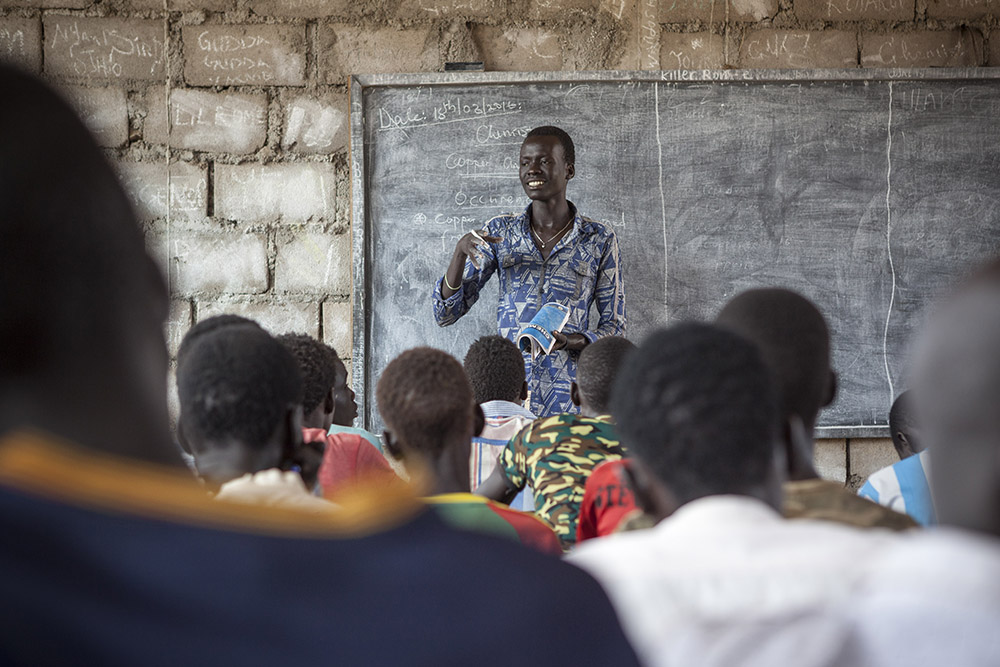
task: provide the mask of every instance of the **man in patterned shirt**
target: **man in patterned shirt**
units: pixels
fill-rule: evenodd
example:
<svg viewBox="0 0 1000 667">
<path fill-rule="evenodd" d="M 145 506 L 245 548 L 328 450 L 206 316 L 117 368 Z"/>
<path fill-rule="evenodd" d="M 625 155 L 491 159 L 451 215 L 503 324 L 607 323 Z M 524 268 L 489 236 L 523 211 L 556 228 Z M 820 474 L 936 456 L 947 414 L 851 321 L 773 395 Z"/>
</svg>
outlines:
<svg viewBox="0 0 1000 667">
<path fill-rule="evenodd" d="M 530 131 L 520 149 L 519 179 L 531 202 L 521 215 L 500 215 L 487 222 L 483 229 L 464 235 L 457 244 L 445 275 L 437 283 L 434 290 L 434 314 L 439 325 L 448 326 L 459 319 L 475 304 L 484 285 L 497 272 L 499 282 L 498 333 L 513 342 L 522 328 L 546 302 L 554 301 L 570 307 L 570 317 L 562 333 L 555 334 L 556 344 L 552 352 L 534 360 L 524 353 L 530 400 L 529 409 L 539 417 L 577 411 L 569 394 L 580 352 L 589 344 L 605 336 L 624 335 L 626 319 L 625 298 L 617 238 L 611 226 L 583 217 L 566 197 L 567 182 L 575 175 L 575 148 L 569 135 L 559 128 L 547 126 Z M 596 301 L 599 320 L 593 329 L 590 323 L 589 310 Z"/>
<path fill-rule="evenodd" d="M 578 381 L 572 383 L 571 392 L 574 402 L 580 407 L 581 415 L 564 414 L 537 420 L 526 427 L 512 439 L 500 454 L 496 471 L 477 489 L 477 494 L 503 501 L 509 500 L 528 484 L 535 490 L 535 512 L 553 527 L 565 551 L 576 543 L 578 519 L 586 481 L 593 469 L 605 461 L 618 460 L 627 454 L 619 443 L 609 411 L 610 396 L 615 377 L 627 354 L 636 348 L 633 344 L 621 337 L 607 337 L 596 342 L 584 349 L 580 359 Z"/>
</svg>

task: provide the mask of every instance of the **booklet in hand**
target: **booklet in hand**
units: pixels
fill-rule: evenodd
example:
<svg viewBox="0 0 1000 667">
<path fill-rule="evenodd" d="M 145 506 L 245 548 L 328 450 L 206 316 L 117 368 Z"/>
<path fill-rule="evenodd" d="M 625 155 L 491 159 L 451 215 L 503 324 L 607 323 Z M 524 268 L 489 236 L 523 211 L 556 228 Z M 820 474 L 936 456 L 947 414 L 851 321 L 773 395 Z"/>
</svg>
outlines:
<svg viewBox="0 0 1000 667">
<path fill-rule="evenodd" d="M 533 359 L 542 354 L 549 354 L 556 341 L 551 332 L 562 330 L 569 318 L 571 312 L 567 306 L 554 302 L 548 302 L 542 306 L 530 322 L 524 325 L 518 334 L 517 341 L 519 348 L 524 351 L 530 350 Z"/>
</svg>

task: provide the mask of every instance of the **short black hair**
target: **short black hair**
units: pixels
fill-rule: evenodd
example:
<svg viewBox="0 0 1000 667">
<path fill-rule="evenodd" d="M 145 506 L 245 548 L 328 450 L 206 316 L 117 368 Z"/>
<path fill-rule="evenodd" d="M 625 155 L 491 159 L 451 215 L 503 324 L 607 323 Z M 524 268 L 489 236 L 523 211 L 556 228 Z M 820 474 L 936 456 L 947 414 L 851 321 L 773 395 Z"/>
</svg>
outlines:
<svg viewBox="0 0 1000 667">
<path fill-rule="evenodd" d="M 563 149 L 565 160 L 567 164 L 575 164 L 575 147 L 572 139 L 569 134 L 559 127 L 553 126 L 540 126 L 529 131 L 525 137 L 525 140 L 532 137 L 547 136 L 557 137 Z"/>
<path fill-rule="evenodd" d="M 203 335 L 224 327 L 235 326 L 248 326 L 263 329 L 256 321 L 241 316 L 226 313 L 206 318 L 199 321 L 186 332 L 178 347 L 177 356 L 178 362 L 198 339 Z"/>
<path fill-rule="evenodd" d="M 471 429 L 473 397 L 471 386 L 460 363 L 455 358 L 443 351 L 427 347 L 420 347 L 406 351 L 389 363 L 377 383 L 376 398 L 379 411 L 385 423 L 396 437 L 428 455 L 440 453 L 451 438 L 465 429 Z"/>
<path fill-rule="evenodd" d="M 234 439 L 250 447 L 264 445 L 275 431 L 291 406 L 302 404 L 302 382 L 295 359 L 287 349 L 263 329 L 245 326 L 225 326 L 200 335 L 178 363 L 177 380 L 181 422 L 186 438 L 202 441 Z"/>
<path fill-rule="evenodd" d="M 681 503 L 714 494 L 755 495 L 772 478 L 778 431 L 778 413 L 774 389 L 767 369 L 756 347 L 741 336 L 713 325 L 688 323 L 652 333 L 626 360 L 615 383 L 612 399 L 612 410 L 622 442 L 664 483 Z"/>
<path fill-rule="evenodd" d="M 734 331 L 757 345 L 776 382 L 781 408 L 785 415 L 798 415 L 808 427 L 815 424 L 818 413 L 828 400 L 832 373 L 830 362 L 830 333 L 824 317 L 812 302 L 800 294 L 780 287 L 746 290 L 727 303 L 717 317 L 716 323 Z"/>
<path fill-rule="evenodd" d="M 901 393 L 895 400 L 891 406 L 888 418 L 889 425 L 894 446 L 898 452 L 906 451 L 907 445 L 899 440 L 899 433 L 902 432 L 909 437 L 911 429 L 915 426 L 911 392 L 907 390 Z"/>
<path fill-rule="evenodd" d="M 600 339 L 586 346 L 581 353 L 578 361 L 576 381 L 580 392 L 590 408 L 603 414 L 609 411 L 612 391 L 616 377 L 625 358 L 636 349 L 635 345 L 623 337 L 609 336 Z"/>
<path fill-rule="evenodd" d="M 475 403 L 480 404 L 495 400 L 502 400 L 516 403 L 520 401 L 525 378 L 525 362 L 521 352 L 514 343 L 498 335 L 482 336 L 471 345 L 465 357 L 463 365 L 472 387 Z"/>
<path fill-rule="evenodd" d="M 330 347 L 306 334 L 284 334 L 276 338 L 285 346 L 297 361 L 303 384 L 303 398 L 302 405 L 305 413 L 310 413 L 318 407 L 329 394 L 336 381 L 337 367 L 338 361 Z"/>
</svg>

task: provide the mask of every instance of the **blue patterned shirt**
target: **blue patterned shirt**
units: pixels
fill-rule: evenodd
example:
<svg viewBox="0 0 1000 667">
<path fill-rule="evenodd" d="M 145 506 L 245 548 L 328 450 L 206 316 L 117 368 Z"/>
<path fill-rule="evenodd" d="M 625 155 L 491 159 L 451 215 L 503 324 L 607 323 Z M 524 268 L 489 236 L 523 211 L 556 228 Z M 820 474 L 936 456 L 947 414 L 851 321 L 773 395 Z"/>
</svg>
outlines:
<svg viewBox="0 0 1000 667">
<path fill-rule="evenodd" d="M 467 258 L 459 290 L 447 299 L 441 297 L 442 278 L 438 279 L 434 292 L 434 315 L 440 327 L 450 325 L 464 315 L 477 302 L 481 289 L 496 272 L 499 280 L 498 334 L 515 342 L 518 332 L 546 302 L 553 301 L 569 306 L 571 315 L 563 331 L 581 333 L 592 342 L 602 337 L 625 334 L 626 316 L 625 296 L 617 238 L 611 226 L 582 217 L 570 203 L 574 217 L 572 230 L 559 240 L 546 261 L 531 239 L 529 207 L 522 213 L 497 216 L 485 224 L 486 233 L 503 239 L 484 250 L 483 267 L 477 270 Z M 570 384 L 575 378 L 578 352 L 559 350 L 532 361 L 528 352 L 524 353 L 531 411 L 540 417 L 577 411 L 570 398 Z M 591 329 L 590 308 L 595 302 L 599 316 L 596 328 Z"/>
</svg>

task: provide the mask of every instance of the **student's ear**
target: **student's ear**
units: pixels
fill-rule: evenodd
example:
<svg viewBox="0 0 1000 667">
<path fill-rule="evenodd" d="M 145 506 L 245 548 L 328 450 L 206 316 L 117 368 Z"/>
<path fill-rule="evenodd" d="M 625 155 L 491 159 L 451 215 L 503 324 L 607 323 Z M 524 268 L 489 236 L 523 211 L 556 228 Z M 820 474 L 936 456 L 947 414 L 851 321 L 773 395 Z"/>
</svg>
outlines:
<svg viewBox="0 0 1000 667">
<path fill-rule="evenodd" d="M 575 175 L 575 165 L 571 163 L 567 165 L 567 180 L 572 179 Z"/>
<path fill-rule="evenodd" d="M 382 437 L 382 441 L 385 449 L 396 461 L 403 461 L 403 452 L 391 431 L 387 430 L 383 430 Z"/>
<path fill-rule="evenodd" d="M 837 373 L 831 369 L 829 376 L 827 391 L 822 407 L 827 407 L 833 403 L 837 395 L 839 382 Z"/>
<path fill-rule="evenodd" d="M 526 379 L 522 384 L 520 395 L 520 399 L 522 402 L 528 399 L 528 385 Z"/>
<path fill-rule="evenodd" d="M 570 395 L 572 403 L 576 406 L 581 406 L 581 399 L 577 383 L 573 380 L 570 387 Z"/>
<path fill-rule="evenodd" d="M 333 415 L 335 411 L 335 391 L 332 386 L 324 399 L 324 415 Z"/>
<path fill-rule="evenodd" d="M 485 427 L 485 415 L 480 405 L 476 404 L 474 410 L 473 433 L 473 437 L 480 437 Z"/>
<path fill-rule="evenodd" d="M 812 468 L 813 462 L 813 441 L 802 420 L 798 415 L 791 414 L 786 419 L 783 425 L 786 455 L 788 464 L 783 479 L 788 479 L 791 473 L 801 470 L 808 470 Z"/>
<path fill-rule="evenodd" d="M 296 462 L 298 457 L 299 451 L 303 443 L 302 424 L 303 418 L 301 404 L 288 407 L 282 423 L 281 442 L 282 465 L 285 461 Z"/>
<path fill-rule="evenodd" d="M 674 495 L 666 486 L 662 484 L 640 459 L 631 458 L 626 461 L 624 468 L 625 475 L 634 493 L 637 506 L 645 513 L 653 517 L 658 521 L 670 516 L 679 508 L 680 504 Z"/>
</svg>

